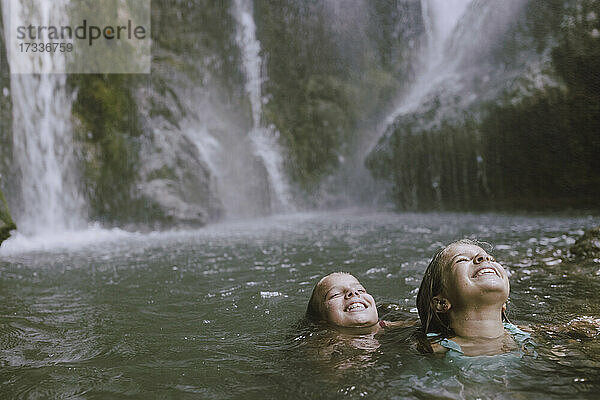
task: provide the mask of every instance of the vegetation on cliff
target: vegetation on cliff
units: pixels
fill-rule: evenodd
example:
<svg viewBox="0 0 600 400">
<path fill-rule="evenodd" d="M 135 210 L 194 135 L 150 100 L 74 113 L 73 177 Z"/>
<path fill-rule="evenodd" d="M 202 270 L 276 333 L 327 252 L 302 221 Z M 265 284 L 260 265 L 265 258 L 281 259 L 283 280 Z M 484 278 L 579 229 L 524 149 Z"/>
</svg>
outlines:
<svg viewBox="0 0 600 400">
<path fill-rule="evenodd" d="M 547 2 L 531 2 L 520 20 L 514 25 L 503 47 L 494 54 L 500 60 L 512 60 L 521 49 L 518 45 L 528 39 L 541 58 L 548 53 L 548 63 L 531 78 L 521 75 L 511 81 L 501 83 L 506 86 L 498 96 L 458 110 L 450 117 L 439 117 L 440 108 L 449 108 L 442 95 L 418 112 L 398 118 L 366 162 L 376 177 L 390 183 L 390 193 L 395 203 L 402 209 L 454 209 L 461 210 L 598 208 L 600 195 L 600 136 L 600 77 L 597 72 L 600 68 L 600 4 L 595 1 L 566 2 L 555 0 Z M 553 83 L 539 86 L 545 80 Z"/>
<path fill-rule="evenodd" d="M 369 123 L 373 123 L 412 73 L 410 65 L 411 47 L 422 32 L 418 2 L 377 2 L 364 5 L 364 9 L 344 10 L 326 2 L 308 2 L 284 1 L 276 4 L 266 1 L 255 1 L 255 17 L 257 21 L 257 36 L 260 41 L 268 75 L 264 88 L 266 95 L 265 122 L 273 124 L 282 135 L 282 142 L 289 156 L 286 163 L 286 170 L 292 181 L 309 192 L 326 176 L 339 167 L 341 160 L 351 155 L 359 130 Z"/>
<path fill-rule="evenodd" d="M 0 244 L 10 236 L 10 231 L 16 229 L 16 226 L 12 219 L 8 209 L 7 203 L 1 190 L 0 191 Z"/>
<path fill-rule="evenodd" d="M 93 213 L 92 217 L 96 219 L 108 216 L 112 218 L 122 218 L 128 215 L 135 209 L 131 203 L 131 186 L 136 177 L 136 166 L 138 162 L 138 145 L 135 140 L 141 134 L 137 119 L 136 105 L 131 94 L 131 79 L 125 75 L 76 75 L 70 77 L 70 83 L 77 94 L 72 110 L 75 121 L 75 138 L 82 148 L 83 175 L 89 204 Z"/>
</svg>

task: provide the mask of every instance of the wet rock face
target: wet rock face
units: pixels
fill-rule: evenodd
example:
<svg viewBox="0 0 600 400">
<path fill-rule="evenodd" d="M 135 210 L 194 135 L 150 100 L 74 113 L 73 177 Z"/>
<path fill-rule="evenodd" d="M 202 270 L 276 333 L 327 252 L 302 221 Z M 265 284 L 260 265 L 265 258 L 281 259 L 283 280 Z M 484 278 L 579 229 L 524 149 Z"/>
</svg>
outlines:
<svg viewBox="0 0 600 400">
<path fill-rule="evenodd" d="M 451 52 L 441 53 L 453 61 L 441 64 L 435 75 L 452 72 L 441 84 L 419 86 L 407 95 L 396 118 L 367 159 L 367 166 L 375 177 L 390 185 L 389 195 L 400 209 L 414 210 L 449 209 L 462 210 L 491 209 L 558 210 L 567 208 L 596 209 L 600 194 L 599 151 L 600 92 L 590 89 L 598 87 L 600 53 L 598 3 L 588 0 L 518 1 L 506 2 L 520 6 L 512 17 L 505 2 L 480 2 L 465 17 L 466 21 L 451 39 L 456 45 Z M 456 61 L 460 68 L 451 69 Z"/>
<path fill-rule="evenodd" d="M 578 258 L 592 259 L 593 258 L 600 258 L 600 227 L 597 227 L 586 231 L 576 242 L 571 248 L 570 250 L 573 255 Z"/>
<path fill-rule="evenodd" d="M 143 151 L 146 155 L 141 167 L 141 175 L 142 181 L 138 188 L 139 192 L 136 197 L 140 198 L 147 208 L 148 218 L 157 227 L 168 228 L 182 224 L 189 226 L 202 226 L 219 218 L 223 211 L 221 202 L 216 195 L 215 181 L 206 163 L 202 162 L 197 149 L 185 136 L 180 136 L 167 132 L 156 131 L 153 136 L 153 140 L 144 146 Z"/>
<path fill-rule="evenodd" d="M 0 190 L 0 244 L 10 236 L 10 231 L 16 229 L 16 226 L 13 221 L 11 217 L 5 200 L 3 195 Z"/>
</svg>

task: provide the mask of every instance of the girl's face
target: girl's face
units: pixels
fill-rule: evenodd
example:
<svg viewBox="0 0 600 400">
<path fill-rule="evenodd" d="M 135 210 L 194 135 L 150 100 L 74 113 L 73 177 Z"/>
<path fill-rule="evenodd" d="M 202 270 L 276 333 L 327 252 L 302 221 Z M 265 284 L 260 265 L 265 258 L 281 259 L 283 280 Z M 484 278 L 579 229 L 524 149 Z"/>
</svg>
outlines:
<svg viewBox="0 0 600 400">
<path fill-rule="evenodd" d="M 367 293 L 365 289 L 356 278 L 351 275 L 347 274 L 334 273 L 324 278 L 319 285 L 319 291 L 321 312 L 323 316 L 328 322 L 341 327 L 359 327 L 372 326 L 378 322 L 378 315 L 375 302 L 372 296 Z"/>
<path fill-rule="evenodd" d="M 483 249 L 478 246 L 462 243 L 457 243 L 448 247 L 445 251 L 445 268 L 443 272 L 444 280 L 444 296 L 449 300 L 453 307 L 461 308 L 465 306 L 471 306 L 475 304 L 502 304 L 507 301 L 510 288 L 507 274 L 503 267 Z"/>
</svg>

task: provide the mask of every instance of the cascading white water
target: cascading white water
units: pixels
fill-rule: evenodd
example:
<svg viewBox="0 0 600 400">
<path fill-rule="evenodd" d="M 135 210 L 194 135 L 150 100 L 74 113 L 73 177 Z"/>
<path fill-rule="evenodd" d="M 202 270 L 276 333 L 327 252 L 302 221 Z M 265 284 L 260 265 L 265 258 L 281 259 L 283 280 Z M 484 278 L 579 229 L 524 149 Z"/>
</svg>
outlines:
<svg viewBox="0 0 600 400">
<path fill-rule="evenodd" d="M 412 111 L 419 106 L 423 99 L 433 89 L 445 81 L 453 72 L 454 64 L 451 59 L 453 55 L 448 52 L 453 35 L 461 18 L 473 0 L 421 0 L 422 14 L 427 36 L 427 44 L 421 55 L 419 73 L 412 88 L 403 100 L 401 105 L 387 120 L 389 124 L 399 115 Z"/>
<path fill-rule="evenodd" d="M 64 60 L 47 52 L 42 55 L 40 68 L 43 74 L 21 74 L 17 72 L 33 70 L 30 65 L 18 64 L 32 61 L 25 57 L 10 60 L 11 78 L 11 98 L 13 106 L 13 144 L 14 160 L 21 174 L 22 205 L 14 217 L 21 233 L 29 235 L 75 229 L 85 226 L 85 202 L 78 190 L 74 164 L 74 153 L 71 122 L 70 121 L 72 100 L 66 88 L 66 76 L 61 74 L 49 74 L 51 70 Z M 36 2 L 36 6 L 8 0 L 3 0 L 3 20 L 5 29 L 16 22 L 20 25 L 29 25 L 33 19 L 41 25 L 47 25 L 60 13 L 65 13 L 69 0 L 60 0 Z M 19 7 L 8 12 L 9 7 Z M 10 20 L 20 17 L 21 21 Z"/>
<path fill-rule="evenodd" d="M 251 103 L 253 123 L 252 129 L 249 133 L 254 154 L 262 159 L 268 175 L 272 193 L 273 211 L 282 212 L 290 211 L 294 209 L 288 184 L 282 171 L 282 158 L 280 148 L 277 141 L 278 133 L 273 127 L 265 127 L 262 123 L 262 106 L 263 102 L 262 91 L 262 60 L 260 56 L 260 43 L 256 37 L 256 28 L 253 15 L 252 2 L 247 0 L 235 0 L 233 4 L 233 16 L 237 23 L 236 41 L 242 53 L 242 60 L 246 81 L 245 88 Z"/>
<path fill-rule="evenodd" d="M 440 62 L 444 54 L 444 46 L 451 36 L 457 26 L 459 20 L 464 14 L 467 7 L 473 0 L 421 0 L 421 6 L 423 19 L 428 37 L 428 56 L 430 63 L 429 65 L 435 64 L 435 61 Z"/>
<path fill-rule="evenodd" d="M 401 115 L 415 111 L 433 90 L 443 84 L 448 84 L 453 81 L 452 76 L 455 71 L 457 55 L 451 52 L 453 37 L 459 25 L 461 19 L 474 0 L 421 0 L 422 17 L 427 38 L 426 46 L 422 49 L 416 61 L 418 65 L 416 69 L 418 73 L 410 89 L 400 100 L 397 107 L 388 116 L 376 130 L 376 136 L 370 139 L 366 149 L 363 153 L 365 157 L 394 120 Z"/>
</svg>

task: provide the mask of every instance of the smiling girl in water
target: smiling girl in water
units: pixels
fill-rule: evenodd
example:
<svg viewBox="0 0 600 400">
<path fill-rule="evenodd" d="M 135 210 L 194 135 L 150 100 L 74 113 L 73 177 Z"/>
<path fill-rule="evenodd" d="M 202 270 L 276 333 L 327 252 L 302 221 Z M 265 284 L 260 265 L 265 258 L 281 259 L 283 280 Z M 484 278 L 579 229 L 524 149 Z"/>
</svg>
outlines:
<svg viewBox="0 0 600 400">
<path fill-rule="evenodd" d="M 421 350 L 425 352 L 459 354 L 470 356 L 498 354 L 517 349 L 529 338 L 528 334 L 508 322 L 505 313 L 510 287 L 507 274 L 503 267 L 484 250 L 473 242 L 468 240 L 462 240 L 449 245 L 435 254 L 425 273 L 417 297 L 417 306 L 422 325 L 423 332 L 427 335 L 427 340 L 422 343 Z"/>
<path fill-rule="evenodd" d="M 347 273 L 337 272 L 328 275 L 321 279 L 314 287 L 305 316 L 305 322 L 310 322 L 310 330 L 301 336 L 310 338 L 308 347 L 313 353 L 307 353 L 309 358 L 313 358 L 321 364 L 329 365 L 335 370 L 344 370 L 352 368 L 363 368 L 373 364 L 372 356 L 380 346 L 377 336 L 386 328 L 414 326 L 415 320 L 391 322 L 379 320 L 375 300 L 355 277 Z"/>
<path fill-rule="evenodd" d="M 391 322 L 379 320 L 375 300 L 355 277 L 348 273 L 336 272 L 326 276 L 319 281 L 314 288 L 307 308 L 306 317 L 309 321 L 322 324 L 326 324 L 341 332 L 360 335 L 377 333 L 385 327 L 401 327 L 414 325 L 414 321 L 403 321 Z"/>
<path fill-rule="evenodd" d="M 321 279 L 314 287 L 307 309 L 306 316 L 308 320 L 318 323 L 325 323 L 345 332 L 360 334 L 377 333 L 383 327 L 379 324 L 378 313 L 374 299 L 354 276 L 346 273 L 337 272 L 328 275 Z"/>
</svg>

